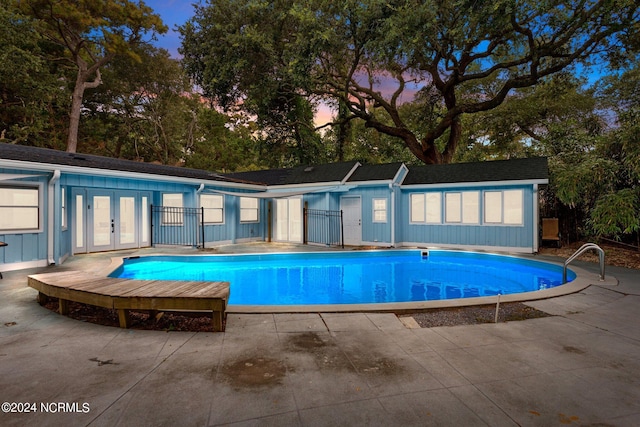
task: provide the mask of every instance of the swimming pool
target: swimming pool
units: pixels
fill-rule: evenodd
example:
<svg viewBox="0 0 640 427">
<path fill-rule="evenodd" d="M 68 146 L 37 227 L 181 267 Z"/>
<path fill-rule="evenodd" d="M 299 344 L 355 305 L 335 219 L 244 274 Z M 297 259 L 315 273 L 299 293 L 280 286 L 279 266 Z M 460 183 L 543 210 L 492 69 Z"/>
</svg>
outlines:
<svg viewBox="0 0 640 427">
<path fill-rule="evenodd" d="M 149 280 L 229 281 L 231 285 L 230 306 L 291 306 L 395 303 L 444 300 L 514 294 L 554 288 L 562 284 L 562 267 L 554 264 L 514 257 L 481 253 L 438 250 L 384 250 L 376 251 L 332 252 L 182 256 L 157 256 L 125 258 L 122 265 L 109 276 L 114 277 Z M 568 281 L 575 280 L 575 272 L 568 270 Z"/>
</svg>

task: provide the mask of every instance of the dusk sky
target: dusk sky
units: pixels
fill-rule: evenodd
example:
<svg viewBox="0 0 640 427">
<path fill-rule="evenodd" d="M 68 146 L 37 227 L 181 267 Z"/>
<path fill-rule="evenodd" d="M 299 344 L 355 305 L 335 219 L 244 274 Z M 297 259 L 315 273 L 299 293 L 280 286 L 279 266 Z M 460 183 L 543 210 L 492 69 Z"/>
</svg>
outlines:
<svg viewBox="0 0 640 427">
<path fill-rule="evenodd" d="M 161 16 L 162 20 L 169 29 L 167 33 L 158 36 L 158 41 L 154 43 L 156 46 L 164 48 L 168 50 L 173 58 L 179 58 L 178 48 L 180 47 L 181 41 L 178 33 L 175 29 L 176 25 L 182 25 L 193 16 L 193 3 L 198 3 L 197 0 L 192 1 L 188 0 L 145 0 L 145 3 Z M 321 125 L 331 120 L 333 113 L 330 109 L 325 106 L 321 106 L 316 115 L 315 121 L 317 125 Z"/>
<path fill-rule="evenodd" d="M 193 16 L 193 8 L 192 4 L 197 1 L 185 0 L 145 0 L 145 3 L 153 9 L 156 13 L 160 15 L 163 21 L 169 30 L 166 34 L 158 36 L 159 39 L 156 45 L 167 49 L 175 59 L 179 56 L 178 51 L 180 44 L 179 32 L 175 31 L 175 26 L 184 24 L 187 20 Z"/>
</svg>

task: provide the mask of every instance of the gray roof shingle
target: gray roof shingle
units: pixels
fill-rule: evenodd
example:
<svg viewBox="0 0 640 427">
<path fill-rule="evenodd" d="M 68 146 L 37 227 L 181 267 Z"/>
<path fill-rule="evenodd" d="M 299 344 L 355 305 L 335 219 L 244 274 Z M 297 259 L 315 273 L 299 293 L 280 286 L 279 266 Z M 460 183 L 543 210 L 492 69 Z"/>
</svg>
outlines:
<svg viewBox="0 0 640 427">
<path fill-rule="evenodd" d="M 287 169 L 278 169 L 232 173 L 224 175 L 232 179 L 264 184 L 272 186 L 275 185 L 288 185 L 329 182 L 338 182 L 344 180 L 357 163 L 356 161 L 338 163 L 300 166 Z"/>
<path fill-rule="evenodd" d="M 397 163 L 379 164 L 367 164 L 359 167 L 348 180 L 348 182 L 379 181 L 382 180 L 392 180 L 396 175 L 402 166 L 402 162 L 395 162 Z"/>
<path fill-rule="evenodd" d="M 448 164 L 444 165 L 412 166 L 401 185 L 433 184 L 489 182 L 494 181 L 508 181 L 548 179 L 548 162 L 546 157 L 531 158 L 465 163 Z"/>
<path fill-rule="evenodd" d="M 12 160 L 34 162 L 45 164 L 80 167 L 95 169 L 130 172 L 186 178 L 221 181 L 230 182 L 231 180 L 217 173 L 200 170 L 119 159 L 79 153 L 71 153 L 55 150 L 28 146 L 0 143 L 0 158 Z"/>
</svg>

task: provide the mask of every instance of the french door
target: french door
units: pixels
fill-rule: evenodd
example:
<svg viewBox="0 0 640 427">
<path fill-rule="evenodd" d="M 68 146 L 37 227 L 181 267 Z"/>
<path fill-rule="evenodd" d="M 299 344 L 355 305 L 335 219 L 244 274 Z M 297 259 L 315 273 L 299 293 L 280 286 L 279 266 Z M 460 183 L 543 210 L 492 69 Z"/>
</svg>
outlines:
<svg viewBox="0 0 640 427">
<path fill-rule="evenodd" d="M 276 240 L 281 241 L 298 242 L 302 242 L 302 228 L 303 224 L 302 219 L 302 200 L 299 196 L 295 198 L 287 198 L 277 199 L 276 204 Z"/>
<path fill-rule="evenodd" d="M 92 252 L 136 248 L 149 245 L 149 222 L 148 207 L 151 195 L 144 193 L 102 190 L 74 191 L 74 253 L 83 252 Z"/>
</svg>

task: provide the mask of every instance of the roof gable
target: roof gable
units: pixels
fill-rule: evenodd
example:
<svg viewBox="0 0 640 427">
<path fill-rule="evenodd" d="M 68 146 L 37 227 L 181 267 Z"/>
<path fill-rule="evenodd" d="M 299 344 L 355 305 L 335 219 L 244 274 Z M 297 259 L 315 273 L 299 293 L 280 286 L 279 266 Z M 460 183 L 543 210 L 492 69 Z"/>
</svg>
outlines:
<svg viewBox="0 0 640 427">
<path fill-rule="evenodd" d="M 407 175 L 401 185 L 435 184 L 458 183 L 471 183 L 505 181 L 532 180 L 548 180 L 548 162 L 546 157 L 531 158 L 465 163 L 419 166 L 411 166 Z"/>
</svg>

